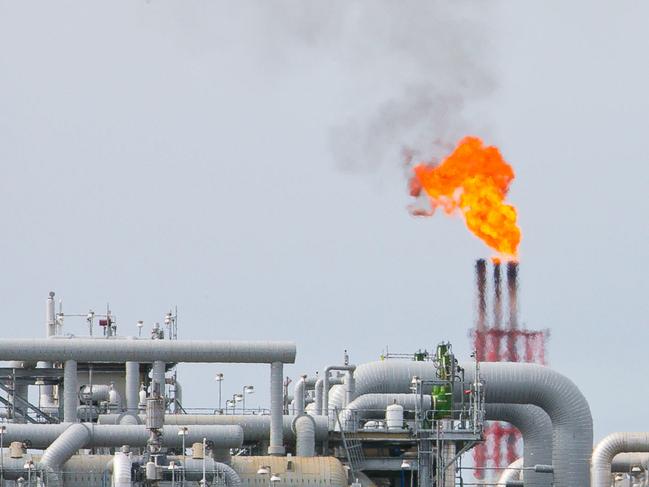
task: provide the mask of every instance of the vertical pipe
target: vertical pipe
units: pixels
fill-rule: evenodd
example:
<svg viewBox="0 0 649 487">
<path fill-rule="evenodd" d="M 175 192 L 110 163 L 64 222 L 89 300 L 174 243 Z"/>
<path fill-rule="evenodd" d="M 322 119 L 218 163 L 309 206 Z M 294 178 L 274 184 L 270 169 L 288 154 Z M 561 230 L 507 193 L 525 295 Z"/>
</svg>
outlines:
<svg viewBox="0 0 649 487">
<path fill-rule="evenodd" d="M 52 290 L 47 298 L 46 305 L 45 336 L 48 338 L 55 335 L 55 302 L 54 300 L 55 294 Z M 45 409 L 49 413 L 54 406 L 53 391 L 53 385 L 42 385 L 39 392 L 40 396 L 40 407 Z M 52 362 L 38 362 L 37 367 L 40 368 L 52 368 Z"/>
<path fill-rule="evenodd" d="M 344 407 L 345 407 L 352 402 L 354 398 L 355 386 L 355 380 L 353 375 L 353 371 L 346 371 L 344 384 L 345 390 L 345 400 Z"/>
<path fill-rule="evenodd" d="M 507 276 L 508 296 L 509 312 L 508 327 L 509 329 L 507 347 L 509 361 L 514 362 L 518 362 L 517 343 L 517 334 L 512 332 L 518 329 L 518 305 L 517 301 L 518 285 L 517 281 L 518 269 L 518 263 L 511 261 L 507 263 Z"/>
<path fill-rule="evenodd" d="M 270 389 L 271 405 L 270 444 L 268 450 L 269 455 L 281 456 L 285 454 L 285 449 L 283 443 L 283 364 L 280 362 L 272 362 L 270 369 Z"/>
<path fill-rule="evenodd" d="M 322 378 L 318 378 L 315 383 L 314 406 L 315 404 L 314 413 L 316 415 L 322 415 L 323 395 L 324 381 Z"/>
<path fill-rule="evenodd" d="M 125 362 L 125 377 L 126 399 L 126 407 L 128 412 L 135 414 L 137 414 L 139 402 L 139 383 L 140 385 L 139 371 L 140 367 L 138 362 Z"/>
<path fill-rule="evenodd" d="M 165 397 L 165 376 L 166 364 L 162 361 L 157 360 L 153 362 L 152 369 L 152 394 L 156 387 L 156 383 L 158 386 L 158 390 L 161 397 Z"/>
<path fill-rule="evenodd" d="M 296 384 L 294 388 L 294 396 L 295 414 L 300 415 L 304 414 L 305 406 L 305 397 L 306 375 L 303 375 L 300 379 Z"/>
<path fill-rule="evenodd" d="M 494 296 L 493 309 L 493 328 L 500 331 L 502 323 L 502 299 L 501 276 L 501 265 L 499 260 L 494 260 L 493 275 Z M 495 332 L 491 337 L 492 342 L 489 347 L 489 351 L 486 360 L 492 362 L 496 362 L 501 360 L 500 344 L 501 338 L 501 333 Z"/>
<path fill-rule="evenodd" d="M 478 308 L 475 335 L 475 348 L 478 361 L 485 361 L 486 341 L 486 320 L 486 261 L 483 259 L 478 259 L 475 266 L 476 278 Z"/>
<path fill-rule="evenodd" d="M 69 423 L 77 421 L 78 391 L 77 362 L 74 359 L 65 361 L 64 376 L 64 422 Z"/>
</svg>

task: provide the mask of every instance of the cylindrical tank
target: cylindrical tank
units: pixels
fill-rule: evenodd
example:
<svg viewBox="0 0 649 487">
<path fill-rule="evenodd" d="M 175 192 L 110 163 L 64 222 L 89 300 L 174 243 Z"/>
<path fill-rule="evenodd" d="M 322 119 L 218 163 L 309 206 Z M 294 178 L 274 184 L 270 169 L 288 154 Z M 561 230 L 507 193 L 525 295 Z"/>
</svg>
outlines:
<svg viewBox="0 0 649 487">
<path fill-rule="evenodd" d="M 93 384 L 92 387 L 88 385 L 83 386 L 80 397 L 82 402 L 88 402 L 99 403 L 103 401 L 107 401 L 109 397 L 110 386 L 105 384 Z"/>
<path fill-rule="evenodd" d="M 113 468 L 113 487 L 131 487 L 131 475 L 132 461 L 130 453 L 116 452 L 114 457 Z"/>
<path fill-rule="evenodd" d="M 121 405 L 121 397 L 118 391 L 115 389 L 114 384 L 111 384 L 109 390 L 108 399 L 110 406 L 115 406 L 119 408 Z"/>
<path fill-rule="evenodd" d="M 139 407 L 143 410 L 146 406 L 147 393 L 145 388 L 143 384 L 139 392 Z"/>
<path fill-rule="evenodd" d="M 388 430 L 403 430 L 404 414 L 404 409 L 402 405 L 396 404 L 390 404 L 386 409 L 386 421 Z"/>
<path fill-rule="evenodd" d="M 154 462 L 150 461 L 146 463 L 146 476 L 147 480 L 161 480 L 161 477 L 160 472 L 158 468 Z"/>
</svg>

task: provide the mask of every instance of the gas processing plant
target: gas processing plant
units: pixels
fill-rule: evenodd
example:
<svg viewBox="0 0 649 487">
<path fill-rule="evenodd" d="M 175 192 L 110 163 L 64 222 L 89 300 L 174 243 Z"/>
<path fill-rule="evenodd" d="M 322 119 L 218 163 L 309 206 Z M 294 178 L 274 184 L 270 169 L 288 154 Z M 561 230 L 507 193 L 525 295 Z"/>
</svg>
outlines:
<svg viewBox="0 0 649 487">
<path fill-rule="evenodd" d="M 283 367 L 296 361 L 296 344 L 287 342 L 186 341 L 177 338 L 175 314 L 168 313 L 164 323 L 136 337 L 120 336 L 110 311 L 103 316 L 87 313 L 88 337 L 63 336 L 64 313 L 56 312 L 54 292 L 47 298 L 45 339 L 0 339 L 0 359 L 9 365 L 1 369 L 0 482 L 1 486 L 229 486 L 344 486 L 447 487 L 469 485 L 596 487 L 647 485 L 648 433 L 617 433 L 609 436 L 593 449 L 593 427 L 589 405 L 577 386 L 567 377 L 539 364 L 512 361 L 490 363 L 484 352 L 533 355 L 539 350 L 538 333 L 516 329 L 511 333 L 499 326 L 487 326 L 484 260 L 476 265 L 478 289 L 478 324 L 474 333 L 476 352 L 470 357 L 456 357 L 450 344 L 442 341 L 431 350 L 404 354 L 384 354 L 375 363 L 351 364 L 346 353 L 339 362 L 333 358 L 317 375 L 297 377 L 290 395 Z M 246 387 L 221 409 L 220 405 L 196 415 L 182 401 L 182 388 L 175 366 L 186 362 L 255 364 L 266 371 L 270 393 L 269 409 L 245 409 Z M 521 434 L 523 453 L 493 478 L 481 475 L 479 462 L 471 463 L 473 449 L 484 447 L 488 420 Z M 510 266 L 509 279 L 515 278 L 515 269 Z M 496 315 L 500 312 L 496 286 Z"/>
<path fill-rule="evenodd" d="M 430 206 L 410 209 L 415 216 L 432 216 L 438 207 L 448 214 L 461 214 L 467 227 L 498 255 L 490 265 L 484 260 L 476 261 L 476 322 L 471 334 L 474 353 L 469 357 L 456 357 L 450 343 L 442 341 L 428 350 L 382 355 L 374 363 L 352 364 L 346 352 L 340 361 L 333 357 L 316 375 L 284 378 L 284 364 L 296 363 L 296 344 L 287 342 L 188 341 L 178 339 L 176 313 L 170 313 L 149 331 L 139 322 L 139 337 L 121 336 L 112 312 L 68 315 L 56 310 L 54 292 L 46 299 L 46 336 L 41 339 L 0 339 L 0 403 L 0 486 L 100 487 L 157 486 L 297 487 L 301 486 L 368 487 L 446 487 L 480 485 L 546 487 L 648 486 L 649 433 L 612 433 L 593 448 L 593 423 L 589 406 L 575 382 L 546 366 L 545 346 L 547 331 L 532 331 L 518 325 L 518 248 L 521 238 L 516 209 L 504 201 L 515 173 L 496 148 L 484 146 L 477 137 L 466 137 L 446 159 L 414 166 L 409 193 Z M 254 386 L 246 386 L 222 407 L 220 389 L 223 375 L 218 373 L 219 397 L 211 409 L 196 412 L 184 403 L 176 366 L 181 363 L 222 363 L 255 364 L 266 372 L 270 394 L 268 409 L 245 409 L 245 398 Z M 87 320 L 88 336 L 80 337 L 63 334 L 64 319 L 74 316 Z"/>
</svg>

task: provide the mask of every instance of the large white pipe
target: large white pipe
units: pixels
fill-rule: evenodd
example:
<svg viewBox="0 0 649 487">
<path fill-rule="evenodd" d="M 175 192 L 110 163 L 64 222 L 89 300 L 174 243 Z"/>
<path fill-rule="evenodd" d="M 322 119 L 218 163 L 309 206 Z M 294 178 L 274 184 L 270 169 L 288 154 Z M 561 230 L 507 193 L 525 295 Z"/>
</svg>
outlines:
<svg viewBox="0 0 649 487">
<path fill-rule="evenodd" d="M 302 376 L 297 382 L 294 388 L 294 402 L 295 414 L 300 415 L 304 413 L 305 407 L 305 396 L 306 380 L 306 376 Z"/>
<path fill-rule="evenodd" d="M 195 425 L 238 425 L 243 429 L 244 441 L 248 443 L 269 439 L 271 418 L 269 415 L 227 415 L 165 414 L 164 425 L 186 426 L 190 428 Z M 327 420 L 323 416 L 314 416 L 316 440 L 321 441 L 328 437 Z M 283 437 L 290 442 L 296 441 L 292 426 L 297 416 L 286 415 L 282 417 L 283 431 Z M 116 414 L 103 414 L 98 417 L 98 424 L 117 424 L 127 416 Z M 144 424 L 146 419 L 145 415 L 139 415 L 139 423 Z"/>
<path fill-rule="evenodd" d="M 323 376 L 323 396 L 322 407 L 323 415 L 328 416 L 329 408 L 329 401 L 328 401 L 330 381 L 329 374 L 332 371 L 345 371 L 350 373 L 348 377 L 352 378 L 346 383 L 348 384 L 345 389 L 346 393 L 345 399 L 350 402 L 353 398 L 354 392 L 354 385 L 353 374 L 356 369 L 356 365 L 333 365 L 325 368 Z"/>
<path fill-rule="evenodd" d="M 296 437 L 296 456 L 301 457 L 311 457 L 315 456 L 315 436 L 316 424 L 314 418 L 308 415 L 303 414 L 303 415 L 297 417 L 294 424 Z"/>
<path fill-rule="evenodd" d="M 0 361 L 20 360 L 27 361 L 62 361 L 70 359 L 83 362 L 119 362 L 136 361 L 152 363 L 158 359 L 165 362 L 222 363 L 295 363 L 296 347 L 292 342 L 180 340 L 118 339 L 94 339 L 70 337 L 60 337 L 48 339 L 0 339 Z"/>
<path fill-rule="evenodd" d="M 106 447 L 118 447 L 126 444 L 135 447 L 141 447 L 146 446 L 149 436 L 149 432 L 144 425 L 104 425 L 88 423 L 78 423 L 73 425 L 65 424 L 7 424 L 3 440 L 8 444 L 14 441 L 29 442 L 32 448 L 40 449 L 48 447 L 73 426 L 76 428 L 71 431 L 81 431 L 77 426 L 84 427 L 88 431 L 89 436 L 81 448 Z M 195 425 L 187 428 L 185 439 L 185 444 L 200 442 L 205 438 L 212 441 L 215 447 L 222 448 L 237 448 L 243 445 L 243 429 L 237 425 Z M 182 448 L 182 437 L 178 435 L 178 426 L 166 424 L 163 428 L 163 445 L 172 448 Z M 73 434 L 69 432 L 68 437 Z"/>
<path fill-rule="evenodd" d="M 285 448 L 283 444 L 283 428 L 282 424 L 283 410 L 283 365 L 280 361 L 271 363 L 270 378 L 271 417 L 270 424 L 270 444 L 268 450 L 269 455 L 282 456 L 285 452 Z"/>
<path fill-rule="evenodd" d="M 77 362 L 74 360 L 66 360 L 64 366 L 64 416 L 63 420 L 67 423 L 77 422 L 78 395 L 79 391 L 77 369 Z"/>
<path fill-rule="evenodd" d="M 608 435 L 597 444 L 593 451 L 591 462 L 591 487 L 609 487 L 611 484 L 611 465 L 614 457 L 620 453 L 627 452 L 649 452 L 649 433 L 643 432 L 621 432 Z"/>
<path fill-rule="evenodd" d="M 151 382 L 151 394 L 156 388 L 161 397 L 165 397 L 165 376 L 166 366 L 165 362 L 156 359 L 153 363 L 151 374 L 152 375 Z"/>
<path fill-rule="evenodd" d="M 613 459 L 611 465 L 611 471 L 615 473 L 630 473 L 635 466 L 646 471 L 649 469 L 649 452 L 642 453 L 640 452 L 624 452 L 616 455 Z"/>
<path fill-rule="evenodd" d="M 55 303 L 54 299 L 55 293 L 50 291 L 46 304 L 45 335 L 48 339 L 56 334 L 55 326 L 56 328 Z M 47 412 L 51 412 L 57 406 L 54 402 L 53 385 L 49 384 L 40 386 L 40 402 L 41 408 Z M 51 368 L 53 364 L 47 361 L 39 361 L 37 367 L 40 368 Z"/>
<path fill-rule="evenodd" d="M 536 364 L 520 363 L 480 363 L 481 378 L 485 383 L 485 402 L 490 403 L 532 404 L 544 410 L 551 419 L 553 432 L 552 459 L 555 487 L 588 487 L 590 483 L 588 463 L 592 449 L 593 437 L 592 417 L 589 406 L 584 396 L 571 380 L 551 369 Z M 464 364 L 465 378 L 469 383 L 474 381 L 474 364 Z M 458 396 L 463 393 L 459 387 L 456 392 Z"/>
<path fill-rule="evenodd" d="M 314 415 L 322 415 L 323 398 L 324 380 L 323 378 L 318 378 L 314 384 L 315 393 L 314 402 Z M 335 386 L 343 383 L 343 379 L 338 377 L 328 378 L 328 384 Z"/>
<path fill-rule="evenodd" d="M 523 467 L 532 468 L 536 465 L 552 465 L 552 423 L 547 413 L 537 406 L 517 404 L 503 404 L 487 403 L 485 407 L 486 411 L 485 419 L 510 423 L 520 431 L 523 438 Z M 552 473 L 540 473 L 531 469 L 525 471 L 525 487 L 551 487 L 553 478 Z"/>
<path fill-rule="evenodd" d="M 125 383 L 126 405 L 127 411 L 133 414 L 137 414 L 139 402 L 139 397 L 140 379 L 139 375 L 140 367 L 139 363 L 134 361 L 129 361 L 125 363 Z"/>
</svg>

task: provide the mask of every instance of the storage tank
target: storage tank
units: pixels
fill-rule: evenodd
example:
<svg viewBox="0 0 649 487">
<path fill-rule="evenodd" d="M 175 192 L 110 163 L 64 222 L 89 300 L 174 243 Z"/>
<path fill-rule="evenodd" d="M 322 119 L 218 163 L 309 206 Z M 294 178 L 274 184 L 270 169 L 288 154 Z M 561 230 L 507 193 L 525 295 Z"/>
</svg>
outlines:
<svg viewBox="0 0 649 487">
<path fill-rule="evenodd" d="M 395 430 L 402 430 L 404 421 L 404 409 L 402 405 L 396 404 L 391 404 L 386 409 L 386 422 L 388 430 L 394 431 Z"/>
</svg>

